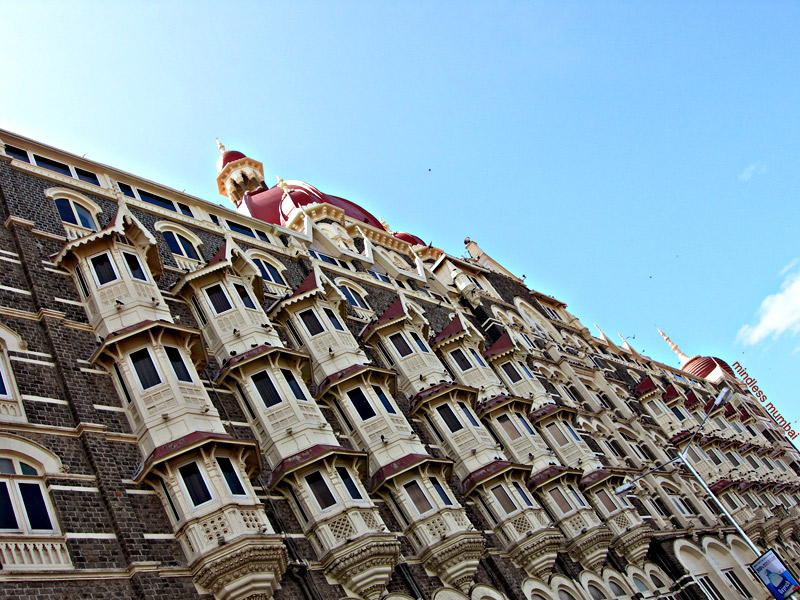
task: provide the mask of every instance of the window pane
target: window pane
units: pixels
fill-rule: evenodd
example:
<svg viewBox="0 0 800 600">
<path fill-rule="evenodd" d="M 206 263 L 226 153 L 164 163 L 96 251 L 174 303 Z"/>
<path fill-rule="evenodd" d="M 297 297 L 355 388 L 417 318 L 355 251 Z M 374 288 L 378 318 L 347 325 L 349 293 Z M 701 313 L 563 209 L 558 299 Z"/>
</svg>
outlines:
<svg viewBox="0 0 800 600">
<path fill-rule="evenodd" d="M 252 380 L 260 396 L 266 407 L 270 407 L 280 403 L 282 400 L 266 370 L 252 376 Z"/>
<path fill-rule="evenodd" d="M 191 300 L 192 304 L 196 311 L 199 319 L 202 324 L 206 325 L 208 321 L 206 316 L 197 299 L 196 296 L 192 295 Z"/>
<path fill-rule="evenodd" d="M 443 502 L 445 506 L 452 506 L 453 503 L 449 496 L 446 492 L 444 488 L 437 478 L 433 477 L 430 477 L 430 481 L 440 497 Z"/>
<path fill-rule="evenodd" d="M 558 444 L 561 446 L 568 444 L 568 440 L 557 426 L 556 424 L 551 423 L 546 426 L 547 430 L 556 442 Z"/>
<path fill-rule="evenodd" d="M 470 347 L 469 350 L 475 361 L 480 367 L 486 367 L 486 364 L 475 349 Z"/>
<path fill-rule="evenodd" d="M 15 474 L 15 470 L 13 461 L 8 458 L 0 458 L 0 474 Z"/>
<path fill-rule="evenodd" d="M 315 313 L 310 309 L 300 312 L 299 316 L 311 336 L 315 336 L 325 331 L 324 330 Z"/>
<path fill-rule="evenodd" d="M 337 467 L 337 471 L 352 499 L 357 500 L 364 499 L 356 484 L 347 468 L 341 467 Z"/>
<path fill-rule="evenodd" d="M 430 353 L 426 345 L 423 340 L 419 337 L 417 333 L 411 330 L 410 334 L 412 338 L 423 353 Z"/>
<path fill-rule="evenodd" d="M 412 481 L 405 484 L 404 487 L 409 497 L 414 504 L 418 512 L 422 514 L 432 509 L 433 507 L 417 481 Z"/>
<path fill-rule="evenodd" d="M 503 486 L 495 486 L 491 491 L 506 513 L 509 514 L 517 510 L 517 507 Z"/>
<path fill-rule="evenodd" d="M 390 340 L 396 349 L 400 357 L 405 357 L 412 353 L 412 350 L 403 336 L 399 333 L 395 333 L 389 337 Z"/>
<path fill-rule="evenodd" d="M 43 157 L 34 154 L 36 165 L 72 178 L 72 174 L 67 165 L 57 161 Z"/>
<path fill-rule="evenodd" d="M 257 237 L 261 240 L 268 243 L 271 243 L 271 239 L 269 237 L 265 232 L 258 230 L 256 230 Z"/>
<path fill-rule="evenodd" d="M 604 507 L 609 513 L 614 512 L 617 508 L 610 496 L 609 496 L 605 490 L 600 490 L 596 493 L 598 498 Z"/>
<path fill-rule="evenodd" d="M 230 493 L 235 496 L 246 496 L 247 494 L 242 484 L 230 459 L 226 457 L 217 457 L 217 462 L 224 477 Z"/>
<path fill-rule="evenodd" d="M 118 279 L 111 261 L 109 254 L 104 253 L 90 259 L 94 271 L 99 285 L 103 285 Z"/>
<path fill-rule="evenodd" d="M 127 252 L 121 252 L 132 278 L 147 282 L 147 277 L 137 255 Z"/>
<path fill-rule="evenodd" d="M 233 308 L 226 294 L 221 285 L 216 284 L 205 289 L 207 295 L 216 314 L 220 314 Z"/>
<path fill-rule="evenodd" d="M 0 480 L 0 529 L 20 529 L 16 518 L 6 482 Z"/>
<path fill-rule="evenodd" d="M 396 411 L 389 400 L 382 388 L 378 386 L 372 386 L 374 391 L 380 400 L 384 408 L 388 413 L 392 414 L 396 414 Z"/>
<path fill-rule="evenodd" d="M 30 526 L 32 530 L 51 530 L 53 529 L 43 496 L 41 485 L 38 483 L 26 483 L 20 482 L 18 485 L 22 502 L 23 502 Z"/>
<path fill-rule="evenodd" d="M 5 381 L 5 375 L 0 365 L 0 396 L 4 396 L 4 397 L 9 395 L 7 387 Z M 4 472 L 1 469 L 0 472 Z M 5 459 L 0 459 L 1 461 Z"/>
<path fill-rule="evenodd" d="M 339 288 L 345 296 L 349 304 L 359 308 L 366 309 L 367 307 L 365 303 L 358 293 L 351 289 L 343 285 Z"/>
<path fill-rule="evenodd" d="M 147 348 L 143 348 L 130 355 L 131 360 L 138 378 L 143 389 L 147 389 L 161 383 L 160 378 Z"/>
<path fill-rule="evenodd" d="M 194 216 L 189 206 L 183 203 L 177 202 L 177 205 L 181 213 L 187 216 L 192 217 Z"/>
<path fill-rule="evenodd" d="M 347 394 L 362 420 L 366 420 L 375 416 L 376 416 L 376 412 L 369 402 L 366 396 L 361 388 L 355 388 L 355 389 L 347 391 Z"/>
<path fill-rule="evenodd" d="M 120 182 L 116 182 L 120 190 L 124 195 L 132 198 L 136 197 L 134 193 L 133 189 L 130 185 Z"/>
<path fill-rule="evenodd" d="M 582 507 L 586 507 L 586 503 L 584 501 L 582 497 L 575 489 L 571 484 L 567 486 L 571 493 L 577 504 Z"/>
<path fill-rule="evenodd" d="M 458 402 L 458 404 L 468 421 L 473 427 L 478 427 L 479 425 L 477 421 L 470 410 L 467 405 L 462 402 Z"/>
<path fill-rule="evenodd" d="M 340 331 L 344 331 L 344 327 L 336 316 L 334 312 L 329 308 L 324 308 L 325 315 L 326 315 L 334 329 Z"/>
<path fill-rule="evenodd" d="M 30 161 L 27 152 L 25 150 L 6 144 L 5 149 L 5 154 L 15 159 L 30 163 Z"/>
<path fill-rule="evenodd" d="M 143 201 L 160 207 L 170 211 L 177 212 L 172 201 L 152 193 L 139 189 L 139 196 Z"/>
<path fill-rule="evenodd" d="M 192 462 L 179 468 L 179 470 L 191 499 L 194 506 L 202 504 L 212 499 L 211 495 L 202 476 L 196 463 Z"/>
<path fill-rule="evenodd" d="M 533 436 L 534 432 L 531 426 L 528 421 L 521 413 L 517 412 L 515 413 L 521 423 L 523 427 L 527 432 Z"/>
<path fill-rule="evenodd" d="M 455 349 L 450 353 L 453 359 L 461 371 L 466 371 L 474 367 L 460 349 Z"/>
<path fill-rule="evenodd" d="M 505 415 L 500 415 L 497 419 L 498 423 L 502 426 L 504 430 L 511 440 L 515 440 L 521 437 L 521 434 L 510 419 Z"/>
<path fill-rule="evenodd" d="M 96 174 L 77 167 L 74 169 L 79 180 L 90 183 L 97 186 L 101 186 L 99 180 Z"/>
<path fill-rule="evenodd" d="M 67 199 L 63 198 L 58 198 L 54 200 L 62 221 L 67 222 L 73 224 L 77 224 L 77 220 L 73 212 L 71 203 Z"/>
<path fill-rule="evenodd" d="M 566 499 L 560 489 L 555 488 L 549 491 L 551 496 L 555 502 L 562 513 L 566 513 L 573 509 Z"/>
<path fill-rule="evenodd" d="M 502 369 L 508 377 L 511 382 L 514 383 L 519 382 L 522 378 L 519 373 L 511 362 L 506 362 L 501 365 Z"/>
<path fill-rule="evenodd" d="M 307 399 L 301 387 L 294 374 L 291 370 L 287 369 L 281 369 L 281 371 L 296 399 L 301 400 L 307 400 Z"/>
<path fill-rule="evenodd" d="M 238 224 L 229 220 L 225 220 L 231 230 L 238 233 L 251 237 L 255 238 L 253 231 L 249 227 Z"/>
<path fill-rule="evenodd" d="M 277 269 L 272 265 L 268 263 L 265 263 L 266 268 L 271 276 L 273 282 L 277 284 L 286 285 L 282 277 Z"/>
<path fill-rule="evenodd" d="M 185 364 L 178 348 L 166 346 L 165 349 L 174 372 L 178 380 L 186 382 L 193 382 L 192 378 Z"/>
<path fill-rule="evenodd" d="M 175 236 L 171 231 L 163 231 L 162 234 L 170 250 L 174 254 L 183 255 L 184 253 Z"/>
<path fill-rule="evenodd" d="M 189 258 L 196 260 L 201 260 L 193 244 L 185 237 L 177 233 L 177 237 L 182 246 L 184 251 L 183 254 Z"/>
<path fill-rule="evenodd" d="M 337 503 L 336 500 L 322 476 L 320 472 L 315 472 L 305 477 L 305 478 L 321 508 L 321 509 L 325 509 Z"/>
<path fill-rule="evenodd" d="M 528 495 L 520 485 L 518 482 L 514 481 L 513 484 L 518 494 L 522 499 L 526 506 L 531 507 L 533 506 L 533 502 Z"/>
<path fill-rule="evenodd" d="M 88 287 L 80 269 L 80 267 L 76 267 L 75 271 L 79 286 L 82 293 L 84 299 L 89 297 L 89 293 Z"/>
<path fill-rule="evenodd" d="M 444 404 L 437 407 L 437 410 L 451 432 L 456 432 L 463 428 L 463 426 L 454 413 L 448 404 Z"/>
<path fill-rule="evenodd" d="M 244 285 L 234 283 L 234 287 L 238 294 L 244 306 L 249 309 L 255 310 L 256 308 L 255 304 Z"/>
</svg>

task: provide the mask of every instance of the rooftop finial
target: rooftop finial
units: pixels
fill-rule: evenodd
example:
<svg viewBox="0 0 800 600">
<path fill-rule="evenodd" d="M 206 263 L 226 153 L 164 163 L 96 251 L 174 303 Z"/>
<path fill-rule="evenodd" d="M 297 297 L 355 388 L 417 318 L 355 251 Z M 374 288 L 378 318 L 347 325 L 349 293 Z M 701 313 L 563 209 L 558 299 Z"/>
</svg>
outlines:
<svg viewBox="0 0 800 600">
<path fill-rule="evenodd" d="M 691 359 L 681 351 L 678 347 L 664 332 L 657 328 L 657 329 L 663 338 L 674 352 L 675 352 L 679 359 L 682 367 Z"/>
<path fill-rule="evenodd" d="M 226 150 L 225 146 L 220 142 L 219 138 L 216 139 L 216 140 L 218 148 L 220 152 L 220 153 L 224 153 Z"/>
</svg>

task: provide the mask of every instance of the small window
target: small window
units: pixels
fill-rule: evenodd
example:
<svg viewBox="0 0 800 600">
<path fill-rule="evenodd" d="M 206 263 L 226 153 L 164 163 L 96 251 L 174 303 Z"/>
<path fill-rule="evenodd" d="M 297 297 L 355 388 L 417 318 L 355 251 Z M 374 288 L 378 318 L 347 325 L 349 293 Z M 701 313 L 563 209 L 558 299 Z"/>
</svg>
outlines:
<svg viewBox="0 0 800 600">
<path fill-rule="evenodd" d="M 293 372 L 288 369 L 282 368 L 281 371 L 286 381 L 293 393 L 296 399 L 300 400 L 307 401 L 307 398 L 301 386 L 297 380 Z"/>
<path fill-rule="evenodd" d="M 417 510 L 421 515 L 431 510 L 433 507 L 418 482 L 413 480 L 403 485 L 406 492 Z"/>
<path fill-rule="evenodd" d="M 336 469 L 342 481 L 350 496 L 354 500 L 362 500 L 363 496 L 357 486 L 348 469 L 344 467 L 337 467 Z"/>
<path fill-rule="evenodd" d="M 518 494 L 523 501 L 526 506 L 530 507 L 534 506 L 532 501 L 529 496 L 518 482 L 514 481 L 513 485 Z"/>
<path fill-rule="evenodd" d="M 578 492 L 571 484 L 567 484 L 567 487 L 578 505 L 585 508 L 586 504 L 583 499 L 583 498 Z"/>
<path fill-rule="evenodd" d="M 761 465 L 756 458 L 752 455 L 748 455 L 747 457 L 747 461 L 749 462 L 753 469 L 758 469 L 762 466 Z"/>
<path fill-rule="evenodd" d="M 265 370 L 251 376 L 251 378 L 256 389 L 264 404 L 268 408 L 274 406 L 282 402 L 282 399 L 279 394 L 267 371 Z"/>
<path fill-rule="evenodd" d="M 730 493 L 726 493 L 722 495 L 723 498 L 732 510 L 736 510 L 739 508 L 739 504 L 735 500 Z M 680 511 L 680 505 L 679 508 Z M 676 504 L 677 506 L 677 501 Z"/>
<path fill-rule="evenodd" d="M 338 331 L 344 331 L 344 328 L 340 321 L 335 314 L 330 308 L 324 307 L 323 311 L 334 329 Z"/>
<path fill-rule="evenodd" d="M 534 379 L 534 377 L 527 367 L 526 366 L 524 362 L 519 362 L 520 367 L 526 376 L 530 379 Z"/>
<path fill-rule="evenodd" d="M 55 203 L 62 221 L 83 227 L 93 231 L 97 231 L 97 226 L 91 212 L 81 204 L 70 199 L 60 197 L 55 199 Z"/>
<path fill-rule="evenodd" d="M 730 583 L 744 598 L 751 599 L 754 597 L 752 595 L 736 574 L 731 570 L 727 571 L 723 571 Z"/>
<path fill-rule="evenodd" d="M 390 355 L 381 341 L 377 341 L 376 346 L 384 361 L 387 366 L 391 366 L 394 365 L 394 362 Z"/>
<path fill-rule="evenodd" d="M 89 298 L 89 292 L 88 287 L 81 271 L 80 267 L 76 267 L 75 271 L 78 284 L 80 290 L 82 295 L 83 299 Z"/>
<path fill-rule="evenodd" d="M 549 491 L 551 497 L 558 507 L 560 511 L 564 514 L 570 512 L 573 508 L 569 503 L 559 488 L 554 488 Z"/>
<path fill-rule="evenodd" d="M 568 431 L 575 441 L 580 441 L 579 437 L 573 429 L 568 423 L 565 423 L 564 425 Z"/>
<path fill-rule="evenodd" d="M 234 222 L 226 219 L 226 223 L 231 231 L 253 238 L 256 237 L 254 233 L 251 228 Z"/>
<path fill-rule="evenodd" d="M 246 496 L 248 495 L 230 459 L 226 457 L 220 456 L 216 459 L 225 480 L 227 486 L 232 496 Z"/>
<path fill-rule="evenodd" d="M 534 435 L 534 432 L 527 418 L 519 412 L 515 412 L 515 414 L 525 430 L 529 435 Z"/>
<path fill-rule="evenodd" d="M 165 229 L 162 234 L 171 252 L 178 255 L 191 259 L 199 261 L 200 257 L 192 242 L 182 235 Z"/>
<path fill-rule="evenodd" d="M 180 467 L 179 471 L 191 500 L 192 504 L 196 507 L 212 500 L 212 496 L 204 478 L 196 462 L 192 462 Z"/>
<path fill-rule="evenodd" d="M 324 332 L 325 330 L 316 315 L 312 309 L 308 309 L 299 313 L 300 319 L 311 337 L 315 336 Z"/>
<path fill-rule="evenodd" d="M 109 253 L 105 252 L 88 259 L 98 288 L 102 286 L 117 280 L 119 278 L 117 272 L 116 267 Z"/>
<path fill-rule="evenodd" d="M 359 387 L 346 391 L 349 398 L 362 420 L 366 420 L 376 416 L 376 412 L 370 403 L 363 390 Z"/>
<path fill-rule="evenodd" d="M 5 146 L 5 154 L 15 159 L 28 163 L 30 163 L 30 160 L 27 151 L 7 144 Z"/>
<path fill-rule="evenodd" d="M 609 513 L 613 513 L 618 508 L 611 497 L 610 497 L 606 491 L 601 489 L 595 494 L 605 509 Z"/>
<path fill-rule="evenodd" d="M 512 362 L 509 361 L 502 364 L 501 363 L 501 367 L 511 382 L 514 383 L 521 381 L 522 377 L 514 366 Z"/>
<path fill-rule="evenodd" d="M 117 185 L 122 193 L 126 196 L 132 198 L 136 198 L 133 188 L 129 185 L 121 182 L 117 182 Z"/>
<path fill-rule="evenodd" d="M 478 366 L 485 368 L 487 366 L 486 365 L 484 361 L 479 354 L 474 348 L 470 347 L 469 348 L 470 353 Z"/>
<path fill-rule="evenodd" d="M 506 514 L 510 514 L 518 510 L 518 508 L 503 486 L 499 485 L 491 488 L 492 493 L 497 501 L 502 507 Z"/>
<path fill-rule="evenodd" d="M 498 422 L 511 440 L 519 439 L 522 435 L 509 418 L 509 417 L 504 414 L 497 416 Z"/>
<path fill-rule="evenodd" d="M 38 472 L 34 467 L 16 458 L 0 458 L 0 531 L 5 530 L 19 531 L 35 533 L 52 532 L 55 528 L 49 514 L 48 505 L 41 482 L 26 476 L 37 476 Z"/>
<path fill-rule="evenodd" d="M 63 163 L 50 159 L 34 154 L 34 158 L 36 165 L 57 173 L 70 177 L 72 176 L 69 166 Z"/>
<path fill-rule="evenodd" d="M 431 483 L 445 506 L 453 506 L 453 503 L 443 486 L 436 477 L 430 477 Z"/>
<path fill-rule="evenodd" d="M 260 230 L 255 230 L 255 232 L 259 240 L 260 240 L 267 243 L 272 243 L 272 241 L 270 237 L 264 232 Z"/>
<path fill-rule="evenodd" d="M 132 400 L 131 396 L 128 389 L 117 363 L 113 363 L 113 368 L 119 385 L 122 391 L 127 403 L 130 404 Z M 2 365 L 0 362 L 0 375 L 2 370 Z"/>
<path fill-rule="evenodd" d="M 568 445 L 569 441 L 560 429 L 555 423 L 551 423 L 546 426 L 546 429 L 559 446 L 563 446 Z"/>
<path fill-rule="evenodd" d="M 338 287 L 344 295 L 348 303 L 352 306 L 362 309 L 368 309 L 367 305 L 358 293 L 347 286 L 342 285 Z"/>
<path fill-rule="evenodd" d="M 321 509 L 324 510 L 336 504 L 337 501 L 327 484 L 320 471 L 316 471 L 306 476 L 305 478 L 311 490 Z"/>
<path fill-rule="evenodd" d="M 198 318 L 202 325 L 207 325 L 208 320 L 195 295 L 192 295 L 190 299 L 191 303 L 195 310 Z"/>
<path fill-rule="evenodd" d="M 397 414 L 395 409 L 389 400 L 383 389 L 379 386 L 372 385 L 372 387 L 375 393 L 378 397 L 386 411 L 391 414 Z"/>
<path fill-rule="evenodd" d="M 258 258 L 252 260 L 260 270 L 263 280 L 269 282 L 280 285 L 285 286 L 285 282 L 277 269 L 269 262 Z"/>
<path fill-rule="evenodd" d="M 127 268 L 132 278 L 142 281 L 147 282 L 148 280 L 146 273 L 139 259 L 138 255 L 130 252 L 122 251 L 122 256 L 125 262 Z"/>
<path fill-rule="evenodd" d="M 293 488 L 289 485 L 289 493 L 293 500 L 303 521 L 307 523 L 309 520 Z"/>
<path fill-rule="evenodd" d="M 676 417 L 681 421 L 682 421 L 686 418 L 684 414 L 678 406 L 674 406 L 671 410 Z"/>
<path fill-rule="evenodd" d="M 389 338 L 396 350 L 398 354 L 401 358 L 405 357 L 409 355 L 413 352 L 411 348 L 405 338 L 400 332 L 392 334 Z"/>
<path fill-rule="evenodd" d="M 76 167 L 75 168 L 75 172 L 79 180 L 98 186 L 100 186 L 99 180 L 96 174 L 92 172 Z"/>
<path fill-rule="evenodd" d="M 458 404 L 468 421 L 473 427 L 480 427 L 478 422 L 473 415 L 472 412 L 466 404 L 462 402 L 458 402 Z"/>
<path fill-rule="evenodd" d="M 461 422 L 460 422 L 451 408 L 448 404 L 443 404 L 437 407 L 437 410 L 452 434 L 464 428 Z"/>
<path fill-rule="evenodd" d="M 457 348 L 450 352 L 451 356 L 461 371 L 466 371 L 474 367 L 461 349 Z"/>
<path fill-rule="evenodd" d="M 138 378 L 140 384 L 143 390 L 146 390 L 157 385 L 161 384 L 161 379 L 150 354 L 148 348 L 143 348 L 130 354 L 130 359 Z"/>
<path fill-rule="evenodd" d="M 215 284 L 204 289 L 210 303 L 215 314 L 218 315 L 233 309 L 233 306 L 226 292 L 221 284 Z"/>
<path fill-rule="evenodd" d="M 430 353 L 430 351 L 425 343 L 413 329 L 410 333 L 411 337 L 423 353 Z"/>
<path fill-rule="evenodd" d="M 214 224 L 219 226 L 220 224 L 219 218 L 217 215 L 209 213 L 209 217 L 210 219 Z"/>
<path fill-rule="evenodd" d="M 697 577 L 698 582 L 712 600 L 725 600 L 723 595 L 716 586 L 709 578 L 707 575 L 702 575 Z"/>
<path fill-rule="evenodd" d="M 169 346 L 165 346 L 165 350 L 174 372 L 178 380 L 180 381 L 192 383 L 193 381 L 189 371 L 184 361 L 178 348 Z"/>
<path fill-rule="evenodd" d="M 242 303 L 245 308 L 253 310 L 257 310 L 254 302 L 252 298 L 244 285 L 237 283 L 233 283 L 234 287 Z"/>
<path fill-rule="evenodd" d="M 169 505 L 174 518 L 176 522 L 180 521 L 180 516 L 175 505 L 171 495 L 163 479 L 160 477 L 158 478 L 163 493 Z"/>
</svg>

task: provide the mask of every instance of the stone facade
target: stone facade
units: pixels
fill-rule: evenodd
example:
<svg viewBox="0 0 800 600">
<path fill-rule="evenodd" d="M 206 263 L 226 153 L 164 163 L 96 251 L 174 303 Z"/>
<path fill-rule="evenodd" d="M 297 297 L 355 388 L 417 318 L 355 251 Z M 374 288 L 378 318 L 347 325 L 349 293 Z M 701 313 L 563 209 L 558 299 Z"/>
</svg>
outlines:
<svg viewBox="0 0 800 600">
<path fill-rule="evenodd" d="M 755 557 L 742 537 L 680 462 L 662 466 L 682 451 L 759 548 L 773 547 L 795 569 L 800 565 L 800 459 L 748 391 L 721 367 L 700 377 L 656 362 L 601 334 L 597 338 L 556 299 L 528 288 L 468 239 L 469 259 L 457 258 L 379 223 L 361 208 L 296 181 L 265 188 L 261 164 L 238 153 L 223 153 L 217 183 L 240 208 L 237 212 L 0 130 L 0 538 L 0 598 L 264 599 L 595 600 L 614 598 L 765 598 L 765 592 L 745 568 Z M 729 402 L 715 408 L 713 400 L 725 386 L 734 390 Z M 689 449 L 685 446 L 709 410 L 709 419 Z M 256 219 L 266 203 L 276 208 L 275 217 Z M 616 493 L 621 484 L 637 479 L 628 492 Z"/>
</svg>

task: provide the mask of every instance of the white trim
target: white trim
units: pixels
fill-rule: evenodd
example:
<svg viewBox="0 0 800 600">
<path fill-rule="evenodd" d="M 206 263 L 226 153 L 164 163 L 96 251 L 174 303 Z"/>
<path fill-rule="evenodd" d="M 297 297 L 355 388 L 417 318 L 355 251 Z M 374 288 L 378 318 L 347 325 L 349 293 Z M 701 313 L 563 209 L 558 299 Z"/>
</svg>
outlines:
<svg viewBox="0 0 800 600">
<path fill-rule="evenodd" d="M 67 405 L 70 403 L 65 400 L 45 397 L 30 395 L 22 395 L 21 399 L 34 402 L 40 402 L 54 404 L 63 405 Z"/>
<path fill-rule="evenodd" d="M 89 268 L 97 289 L 113 284 L 121 279 L 117 265 L 110 250 L 106 250 L 87 257 L 86 261 L 89 266 Z M 92 260 L 104 254 L 108 255 L 110 263 L 115 275 L 115 279 L 109 281 L 103 284 L 100 284 Z"/>
</svg>

